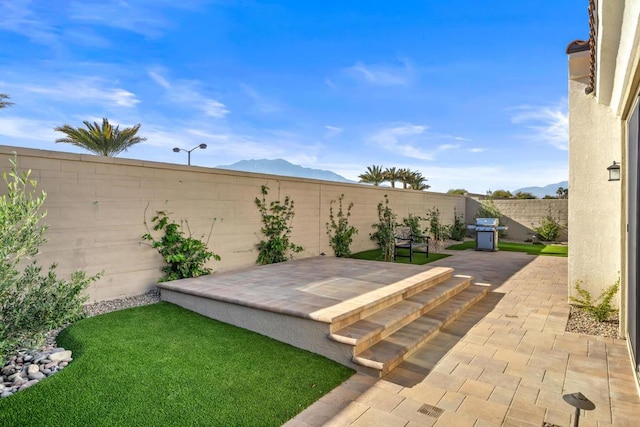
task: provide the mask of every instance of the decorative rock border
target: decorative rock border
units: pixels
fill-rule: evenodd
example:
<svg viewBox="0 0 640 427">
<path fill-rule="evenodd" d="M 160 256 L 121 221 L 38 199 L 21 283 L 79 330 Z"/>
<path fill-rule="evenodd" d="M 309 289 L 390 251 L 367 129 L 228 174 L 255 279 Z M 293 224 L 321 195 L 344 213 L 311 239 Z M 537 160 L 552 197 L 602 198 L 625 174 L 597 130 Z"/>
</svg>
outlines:
<svg viewBox="0 0 640 427">
<path fill-rule="evenodd" d="M 0 398 L 8 397 L 19 391 L 23 390 L 52 375 L 64 368 L 73 360 L 71 351 L 56 346 L 56 337 L 63 326 L 47 334 L 45 347 L 33 350 L 23 349 L 9 359 L 0 370 Z M 142 295 L 84 305 L 84 310 L 87 317 L 91 317 L 127 308 L 142 306 L 156 303 L 160 301 L 160 293 L 158 289 L 153 289 Z"/>
<path fill-rule="evenodd" d="M 72 360 L 72 351 L 52 346 L 48 346 L 41 349 L 35 350 L 25 350 L 19 351 L 17 355 L 12 356 L 0 370 L 1 377 L 0 388 L 0 398 L 8 397 L 35 384 L 41 380 L 54 374 L 68 365 Z"/>
</svg>

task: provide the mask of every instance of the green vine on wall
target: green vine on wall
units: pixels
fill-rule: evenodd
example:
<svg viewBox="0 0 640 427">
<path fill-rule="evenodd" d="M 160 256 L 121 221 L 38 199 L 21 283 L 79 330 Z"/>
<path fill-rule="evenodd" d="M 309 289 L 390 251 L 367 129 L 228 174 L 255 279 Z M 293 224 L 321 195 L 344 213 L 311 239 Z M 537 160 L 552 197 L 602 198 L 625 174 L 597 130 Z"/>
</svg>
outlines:
<svg viewBox="0 0 640 427">
<path fill-rule="evenodd" d="M 334 251 L 336 257 L 349 257 L 351 254 L 350 246 L 353 240 L 353 235 L 358 233 L 356 227 L 348 225 L 348 220 L 351 215 L 351 210 L 353 207 L 353 202 L 349 203 L 346 214 L 344 213 L 343 204 L 344 194 L 341 194 L 337 201 L 338 205 L 338 212 L 334 214 L 334 206 L 335 200 L 331 200 L 330 207 L 329 222 L 326 223 L 327 233 L 330 245 Z"/>
<path fill-rule="evenodd" d="M 304 248 L 289 241 L 292 230 L 292 221 L 295 215 L 294 202 L 287 195 L 282 203 L 280 200 L 271 201 L 268 205 L 266 199 L 269 189 L 266 185 L 262 185 L 261 190 L 262 198 L 255 197 L 255 203 L 258 208 L 263 224 L 261 231 L 266 239 L 261 239 L 258 245 L 259 253 L 256 262 L 262 265 L 283 262 L 291 258 L 293 254 L 289 255 L 289 251 L 295 253 L 300 253 Z"/>
<path fill-rule="evenodd" d="M 394 248 L 395 240 L 394 236 L 397 216 L 396 215 L 389 206 L 388 196 L 384 194 L 384 202 L 380 202 L 377 206 L 378 216 L 378 223 L 371 225 L 376 230 L 370 236 L 371 240 L 377 241 L 382 251 L 383 260 L 387 262 L 393 262 L 394 258 Z"/>
<path fill-rule="evenodd" d="M 211 274 L 212 270 L 206 267 L 206 263 L 212 258 L 217 261 L 221 259 L 219 255 L 215 254 L 207 249 L 208 244 L 216 219 L 213 220 L 207 241 L 203 242 L 204 235 L 199 239 L 193 238 L 187 220 L 181 220 L 181 224 L 170 221 L 165 211 L 157 211 L 152 220 L 154 224 L 153 230 L 164 232 L 163 236 L 157 241 L 148 230 L 145 214 L 145 225 L 148 231 L 142 238 L 151 242 L 152 247 L 158 250 L 166 264 L 162 269 L 164 276 L 157 281 L 162 282 L 195 277 Z M 184 224 L 190 235 L 186 237 L 181 229 Z"/>
</svg>

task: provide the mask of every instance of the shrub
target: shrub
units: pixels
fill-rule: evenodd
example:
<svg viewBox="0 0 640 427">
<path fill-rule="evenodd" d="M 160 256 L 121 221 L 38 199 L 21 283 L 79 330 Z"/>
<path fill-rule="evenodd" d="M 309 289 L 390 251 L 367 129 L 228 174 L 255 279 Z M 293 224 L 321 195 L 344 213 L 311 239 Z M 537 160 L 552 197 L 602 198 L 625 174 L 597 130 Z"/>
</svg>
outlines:
<svg viewBox="0 0 640 427">
<path fill-rule="evenodd" d="M 387 262 L 393 262 L 394 258 L 394 243 L 395 245 L 394 235 L 397 215 L 393 212 L 389 206 L 388 196 L 384 194 L 384 202 L 380 202 L 377 206 L 378 216 L 379 220 L 378 223 L 371 225 L 376 231 L 370 235 L 371 240 L 377 241 L 382 251 L 383 260 Z"/>
<path fill-rule="evenodd" d="M 581 287 L 581 281 L 577 281 L 575 287 L 579 297 L 570 297 L 571 301 L 579 305 L 584 310 L 595 318 L 597 321 L 602 322 L 609 320 L 618 310 L 612 307 L 611 301 L 619 289 L 620 283 L 620 279 L 617 279 L 613 285 L 606 289 L 594 300 L 589 291 Z"/>
<path fill-rule="evenodd" d="M 263 224 L 261 231 L 267 240 L 261 240 L 258 245 L 259 253 L 256 262 L 262 265 L 282 262 L 286 261 L 294 255 L 288 255 L 289 251 L 297 253 L 302 251 L 303 247 L 290 242 L 290 235 L 292 231 L 291 223 L 295 214 L 293 201 L 287 195 L 283 203 L 279 200 L 271 201 L 267 207 L 266 197 L 269 189 L 266 185 L 262 185 L 261 190 L 262 198 L 256 197 L 255 203 L 259 210 Z"/>
<path fill-rule="evenodd" d="M 553 241 L 557 239 L 564 228 L 564 226 L 562 225 L 549 213 L 541 220 L 540 226 L 532 228 L 540 240 L 547 241 Z"/>
<path fill-rule="evenodd" d="M 448 239 L 449 232 L 448 227 L 442 224 L 440 211 L 437 207 L 433 207 L 433 208 L 427 211 L 427 218 L 429 221 L 429 225 L 427 230 L 432 238 L 433 252 L 440 252 L 442 249 L 444 240 Z"/>
<path fill-rule="evenodd" d="M 420 223 L 423 219 L 422 217 L 414 215 L 410 213 L 408 217 L 404 218 L 403 219 L 402 225 L 410 228 L 412 235 L 417 243 L 422 243 L 427 239 L 423 236 L 423 232 L 421 228 Z"/>
<path fill-rule="evenodd" d="M 163 231 L 164 235 L 156 241 L 149 231 L 142 236 L 143 239 L 152 242 L 152 247 L 158 250 L 167 264 L 161 268 L 165 275 L 157 281 L 162 282 L 195 277 L 211 274 L 212 270 L 204 266 L 212 258 L 217 261 L 221 259 L 219 255 L 215 254 L 207 249 L 212 230 L 216 219 L 213 220 L 207 242 L 203 242 L 204 235 L 199 239 L 192 238 L 187 220 L 181 221 L 180 225 L 170 221 L 165 211 L 158 211 L 152 219 L 154 223 L 153 231 Z M 181 228 L 184 224 L 190 235 L 186 238 Z"/>
<path fill-rule="evenodd" d="M 344 193 L 338 199 L 338 212 L 334 214 L 333 206 L 336 201 L 331 199 L 330 205 L 329 222 L 326 223 L 327 233 L 329 237 L 329 242 L 331 247 L 334 251 L 336 257 L 349 257 L 351 254 L 350 245 L 353 241 L 353 237 L 358 231 L 356 227 L 348 225 L 348 220 L 351 215 L 351 210 L 353 206 L 353 202 L 348 204 L 346 215 L 343 210 L 343 205 Z"/>
<path fill-rule="evenodd" d="M 466 235 L 467 231 L 466 225 L 463 220 L 463 214 L 458 215 L 456 210 L 454 208 L 454 223 L 450 225 L 446 226 L 446 233 L 450 239 L 458 241 L 463 241 Z"/>
<path fill-rule="evenodd" d="M 0 361 L 10 352 L 19 347 L 32 347 L 41 344 L 47 332 L 83 317 L 82 307 L 87 298 L 83 293 L 90 283 L 97 280 L 102 273 L 88 277 L 84 271 L 78 271 L 72 274 L 70 281 L 59 279 L 55 271 L 57 265 L 53 263 L 45 273 L 35 260 L 29 263 L 27 261 L 38 254 L 39 246 L 46 242 L 44 235 L 48 227 L 39 222 L 46 216 L 46 212 L 40 212 L 47 193 L 36 194 L 36 182 L 30 179 L 30 171 L 18 173 L 17 160 L 15 156 L 10 160 L 12 171 L 3 175 L 8 190 L 0 199 Z"/>
</svg>

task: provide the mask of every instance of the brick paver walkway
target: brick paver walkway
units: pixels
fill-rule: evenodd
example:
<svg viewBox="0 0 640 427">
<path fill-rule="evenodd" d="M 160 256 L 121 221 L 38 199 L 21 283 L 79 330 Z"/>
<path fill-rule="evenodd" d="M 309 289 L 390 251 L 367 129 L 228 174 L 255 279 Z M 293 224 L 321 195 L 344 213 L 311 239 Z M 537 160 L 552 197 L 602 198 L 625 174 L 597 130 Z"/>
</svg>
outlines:
<svg viewBox="0 0 640 427">
<path fill-rule="evenodd" d="M 381 381 L 358 373 L 287 423 L 287 427 L 316 426 L 447 426 L 541 426 L 544 422 L 560 426 L 571 426 L 574 409 L 562 400 L 563 394 L 581 392 L 595 403 L 597 409 L 581 414 L 580 426 L 637 426 L 640 421 L 640 404 L 625 341 L 568 333 L 564 331 L 569 311 L 567 300 L 567 259 L 508 253 L 479 253 L 471 251 L 439 261 L 431 265 L 454 266 L 457 273 L 474 275 L 478 280 L 492 283 L 493 291 L 456 322 L 442 331 L 426 346 Z"/>
</svg>

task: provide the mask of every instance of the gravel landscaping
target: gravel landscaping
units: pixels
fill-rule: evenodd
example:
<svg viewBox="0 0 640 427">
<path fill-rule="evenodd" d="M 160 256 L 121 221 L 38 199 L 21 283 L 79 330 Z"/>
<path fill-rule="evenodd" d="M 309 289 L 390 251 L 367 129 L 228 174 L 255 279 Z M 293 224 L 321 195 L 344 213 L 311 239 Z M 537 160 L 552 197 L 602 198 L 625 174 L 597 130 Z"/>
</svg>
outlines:
<svg viewBox="0 0 640 427">
<path fill-rule="evenodd" d="M 599 322 L 586 312 L 575 306 L 571 306 L 569 319 L 567 324 L 566 331 L 581 334 L 600 336 L 611 338 L 623 338 L 618 336 L 619 326 L 618 318 L 603 322 Z"/>
</svg>

